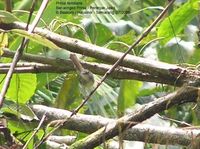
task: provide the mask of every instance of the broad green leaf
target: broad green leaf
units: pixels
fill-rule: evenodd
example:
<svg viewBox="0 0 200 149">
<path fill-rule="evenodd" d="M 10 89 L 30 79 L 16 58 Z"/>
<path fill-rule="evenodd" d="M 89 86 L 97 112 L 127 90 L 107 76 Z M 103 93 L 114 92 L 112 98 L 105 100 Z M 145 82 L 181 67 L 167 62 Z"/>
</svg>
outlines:
<svg viewBox="0 0 200 149">
<path fill-rule="evenodd" d="M 8 113 L 16 115 L 18 118 L 22 118 L 22 119 L 30 121 L 34 119 L 38 119 L 36 115 L 34 113 L 31 108 L 24 104 L 16 103 L 9 101 L 5 101 L 4 106 L 3 105 L 2 111 Z"/>
<path fill-rule="evenodd" d="M 11 82 L 7 92 L 6 97 L 11 100 L 16 102 L 18 101 L 20 103 L 27 103 L 27 102 L 34 93 L 36 88 L 37 84 L 36 74 L 14 74 L 11 80 Z M 4 79 L 5 75 L 1 75 L 0 78 L 1 82 Z M 2 88 L 4 80 L 0 85 L 0 88 Z"/>
<path fill-rule="evenodd" d="M 129 45 L 130 45 L 134 42 L 134 38 L 132 38 L 136 36 L 134 31 L 132 31 L 128 32 L 128 33 L 121 36 L 115 36 L 115 39 L 113 41 L 109 42 L 108 48 L 111 49 L 116 50 L 121 52 L 125 52 L 129 47 Z"/>
<path fill-rule="evenodd" d="M 26 50 L 26 53 L 36 54 L 41 53 L 39 54 L 44 53 L 44 49 L 42 45 L 40 44 L 35 43 L 37 42 L 31 41 L 30 41 L 28 46 Z M 58 51 L 60 50 L 55 50 Z"/>
<path fill-rule="evenodd" d="M 120 36 L 116 36 L 116 38 L 117 40 L 125 43 L 129 45 L 130 45 L 134 42 L 136 37 L 136 33 L 132 30 L 127 33 Z"/>
<path fill-rule="evenodd" d="M 26 122 L 26 124 L 24 121 L 16 120 L 9 119 L 8 122 L 8 127 L 11 131 L 12 134 L 15 134 L 15 137 L 21 141 L 26 142 L 32 135 L 34 130 L 37 126 L 37 124 L 35 123 L 30 123 Z M 41 128 L 37 133 L 32 140 L 33 141 L 30 141 L 27 148 L 30 149 L 34 148 L 34 145 L 38 139 L 42 137 L 44 134 L 44 132 Z M 16 139 L 15 141 L 17 142 Z"/>
<path fill-rule="evenodd" d="M 110 40 L 114 38 L 114 37 L 111 30 L 107 27 L 99 23 L 96 24 L 97 35 L 96 44 L 100 46 L 102 46 L 109 42 Z"/>
<path fill-rule="evenodd" d="M 79 29 L 74 35 L 73 37 L 79 39 L 83 41 L 89 42 L 90 43 L 91 42 L 89 36 L 84 32 L 82 31 L 84 30 Z"/>
<path fill-rule="evenodd" d="M 42 88 L 43 87 L 48 83 L 57 77 L 58 74 L 54 73 L 49 73 L 51 74 L 47 73 L 38 73 L 37 76 L 37 88 Z"/>
<path fill-rule="evenodd" d="M 59 92 L 55 103 L 55 107 L 65 109 L 65 108 L 69 109 L 73 109 L 77 107 L 81 102 L 80 97 L 79 86 L 79 82 L 77 76 L 73 74 L 68 74 L 65 79 Z"/>
<path fill-rule="evenodd" d="M 6 11 L 0 10 L 0 23 L 12 23 L 16 21 L 20 21 L 17 19 L 17 17 L 10 13 Z"/>
<path fill-rule="evenodd" d="M 12 119 L 8 121 L 8 127 L 11 131 L 11 132 L 16 134 L 18 137 L 16 137 L 20 139 L 24 138 L 25 135 L 29 135 L 26 137 L 28 138 L 32 135 L 28 132 L 29 133 L 24 133 L 28 130 L 30 131 L 32 130 L 37 127 L 34 125 L 32 124 L 34 123 L 24 123 L 23 121 L 19 121 L 13 120 Z M 21 135 L 19 134 L 22 133 Z"/>
<path fill-rule="evenodd" d="M 163 44 L 167 43 L 173 37 L 178 35 L 198 13 L 198 10 L 196 8 L 196 2 L 197 4 L 198 0 L 192 0 L 194 1 L 189 1 L 183 5 L 178 9 L 173 12 L 170 16 L 165 18 L 158 29 L 157 35 L 159 36 L 157 37 L 165 37 L 162 41 Z"/>
<path fill-rule="evenodd" d="M 17 2 L 15 0 L 14 5 L 14 9 L 17 10 L 29 10 L 30 9 L 32 4 L 32 0 L 21 0 Z"/>
<path fill-rule="evenodd" d="M 91 22 L 90 21 L 87 25 L 86 23 L 85 29 L 88 35 L 89 36 L 92 43 L 96 43 L 97 37 L 97 28 L 95 23 Z"/>
<path fill-rule="evenodd" d="M 35 43 L 37 42 L 32 41 L 31 40 L 26 48 L 26 53 L 30 53 L 35 54 L 42 53 L 43 51 L 43 46 L 39 44 Z M 12 34 L 10 37 L 9 35 L 10 39 L 14 38 L 14 40 L 9 42 L 9 49 L 12 50 L 16 50 L 20 45 L 22 41 L 22 38 L 20 36 L 16 35 L 15 34 L 13 38 Z"/>
<path fill-rule="evenodd" d="M 94 44 L 101 46 L 106 44 L 107 43 L 114 37 L 111 30 L 107 27 L 99 23 L 88 22 L 90 23 L 86 24 L 85 29 L 89 36 L 92 43 L 96 43 Z"/>
<path fill-rule="evenodd" d="M 9 32 L 16 34 L 20 36 L 25 37 L 33 41 L 34 41 L 39 44 L 49 48 L 52 49 L 60 49 L 59 47 L 49 40 L 42 36 L 34 33 L 29 33 L 26 31 L 18 29 L 14 29 Z"/>
<path fill-rule="evenodd" d="M 124 114 L 125 109 L 130 107 L 134 105 L 136 102 L 136 98 L 139 93 L 139 89 L 141 88 L 142 84 L 143 83 L 139 81 L 129 80 L 122 80 L 120 86 L 120 90 L 118 98 L 118 112 L 119 116 L 122 116 L 123 112 Z"/>
</svg>

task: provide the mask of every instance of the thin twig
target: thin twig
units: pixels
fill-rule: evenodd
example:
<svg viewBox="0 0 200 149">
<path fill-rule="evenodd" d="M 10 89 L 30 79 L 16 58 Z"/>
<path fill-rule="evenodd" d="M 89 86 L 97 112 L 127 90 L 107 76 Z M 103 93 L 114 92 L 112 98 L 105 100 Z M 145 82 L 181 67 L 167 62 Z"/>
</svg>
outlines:
<svg viewBox="0 0 200 149">
<path fill-rule="evenodd" d="M 46 113 L 45 112 L 40 121 L 40 122 L 37 127 L 34 131 L 33 133 L 27 141 L 25 145 L 24 145 L 22 149 L 26 149 L 28 145 L 33 138 L 39 130 L 41 127 L 46 117 Z"/>
<path fill-rule="evenodd" d="M 99 83 L 98 82 L 96 86 L 90 93 L 76 109 L 72 112 L 71 117 L 77 113 L 85 104 L 90 98 L 98 88 L 105 80 L 115 69 L 123 60 L 129 52 L 139 44 L 142 40 L 142 39 L 146 37 L 153 28 L 160 20 L 168 10 L 170 6 L 174 3 L 175 0 L 171 0 L 165 8 L 160 14 L 154 21 L 143 33 L 130 47 L 122 56 L 121 58 L 117 60 L 114 64 L 105 74 L 102 78 L 100 82 Z"/>
<path fill-rule="evenodd" d="M 9 87 L 10 82 L 13 74 L 14 69 L 16 65 L 23 53 L 23 51 L 28 41 L 28 39 L 24 38 L 23 37 L 22 43 L 16 51 L 16 52 L 9 70 L 6 76 L 5 81 L 2 88 L 0 95 L 0 108 L 2 107 L 4 99 L 4 97 Z M 37 24 L 48 3 L 48 0 L 43 0 L 43 1 L 37 14 L 32 24 L 28 30 L 29 33 L 32 33 Z M 28 21 L 30 21 L 30 19 L 32 15 L 34 9 L 35 3 L 36 1 L 34 0 L 32 6 Z M 28 22 L 27 27 L 28 29 L 28 26 L 29 22 Z"/>
<path fill-rule="evenodd" d="M 160 118 L 164 120 L 166 120 L 179 124 L 179 126 L 184 127 L 192 127 L 192 125 L 183 121 L 180 121 L 175 119 L 169 118 L 165 116 L 161 116 L 159 115 Z"/>
</svg>

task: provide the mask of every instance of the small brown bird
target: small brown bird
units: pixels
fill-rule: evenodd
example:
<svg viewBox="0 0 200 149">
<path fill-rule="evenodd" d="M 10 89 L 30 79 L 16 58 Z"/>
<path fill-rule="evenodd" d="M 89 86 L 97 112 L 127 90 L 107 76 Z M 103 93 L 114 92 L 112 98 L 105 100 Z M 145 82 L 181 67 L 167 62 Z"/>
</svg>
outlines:
<svg viewBox="0 0 200 149">
<path fill-rule="evenodd" d="M 72 61 L 79 75 L 79 80 L 82 86 L 87 87 L 92 87 L 94 83 L 94 77 L 92 72 L 86 69 L 84 69 L 76 55 L 77 54 L 70 54 L 70 58 Z"/>
</svg>

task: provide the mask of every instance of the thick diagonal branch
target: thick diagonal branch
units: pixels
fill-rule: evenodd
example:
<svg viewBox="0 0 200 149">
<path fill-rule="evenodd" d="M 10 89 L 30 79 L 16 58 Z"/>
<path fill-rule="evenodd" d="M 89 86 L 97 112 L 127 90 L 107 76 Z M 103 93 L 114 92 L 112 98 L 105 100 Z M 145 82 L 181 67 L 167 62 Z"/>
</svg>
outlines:
<svg viewBox="0 0 200 149">
<path fill-rule="evenodd" d="M 188 146 L 191 142 L 195 140 L 197 136 L 200 132 L 200 130 L 196 129 L 192 130 L 193 129 L 183 129 L 179 128 L 165 127 L 153 126 L 145 124 L 138 124 L 138 125 L 131 128 L 125 131 L 123 137 L 124 140 L 135 141 L 140 141 L 148 143 L 162 144 L 175 145 L 179 145 Z M 89 134 L 93 132 L 102 127 L 106 126 L 107 124 L 116 121 L 113 119 L 106 118 L 99 116 L 80 114 L 76 114 L 78 115 L 73 116 L 70 120 L 63 125 L 62 128 L 66 129 L 73 130 Z M 48 107 L 41 105 L 33 105 L 32 108 L 37 116 L 42 119 L 43 114 L 46 113 L 46 117 L 45 123 L 49 123 L 54 120 L 58 120 L 63 119 L 70 117 L 71 113 L 70 111 L 54 108 Z"/>
<path fill-rule="evenodd" d="M 152 102 L 145 105 L 134 113 L 127 115 L 121 118 L 114 122 L 110 123 L 106 126 L 100 129 L 92 134 L 81 140 L 76 142 L 71 146 L 70 145 L 70 149 L 78 149 L 89 148 L 87 149 L 93 148 L 99 145 L 105 141 L 118 135 L 123 131 L 149 118 L 155 114 L 163 111 L 177 104 L 180 104 L 186 102 L 195 101 L 198 97 L 198 92 L 199 92 L 198 88 L 187 86 L 189 87 L 183 87 L 179 89 L 179 90 L 168 95 L 160 98 Z"/>
</svg>

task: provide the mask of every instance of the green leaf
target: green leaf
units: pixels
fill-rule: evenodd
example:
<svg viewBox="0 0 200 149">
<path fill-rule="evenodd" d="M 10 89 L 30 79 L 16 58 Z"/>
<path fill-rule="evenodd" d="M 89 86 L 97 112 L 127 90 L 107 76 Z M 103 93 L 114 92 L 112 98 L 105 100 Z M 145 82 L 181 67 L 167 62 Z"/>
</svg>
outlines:
<svg viewBox="0 0 200 149">
<path fill-rule="evenodd" d="M 26 103 L 34 93 L 36 88 L 37 84 L 36 74 L 14 74 L 11 80 L 11 82 L 7 92 L 6 97 L 11 100 L 16 102 L 18 100 L 19 103 Z M 0 80 L 3 80 L 5 75 L 1 75 L 0 78 Z M 3 85 L 3 81 L 0 86 L 1 89 Z"/>
<path fill-rule="evenodd" d="M 42 88 L 43 87 L 48 83 L 57 77 L 58 74 L 54 73 L 48 73 L 50 74 L 44 73 L 38 73 L 37 76 L 37 88 Z"/>
<path fill-rule="evenodd" d="M 123 114 L 126 108 L 128 108 L 132 106 L 136 103 L 136 98 L 139 93 L 139 89 L 141 88 L 142 84 L 143 83 L 139 81 L 129 80 L 122 80 L 120 86 L 120 90 L 118 98 L 118 112 L 121 117 L 122 115 L 120 114 Z"/>
<path fill-rule="evenodd" d="M 2 110 L 4 112 L 16 115 L 18 118 L 22 118 L 22 119 L 30 121 L 34 119 L 38 119 L 36 115 L 34 113 L 31 108 L 24 104 L 20 104 L 9 101 L 5 101 Z"/>
<path fill-rule="evenodd" d="M 158 29 L 157 36 L 160 37 L 166 37 L 162 40 L 162 44 L 164 44 L 168 42 L 173 37 L 178 35 L 198 13 L 198 10 L 196 8 L 196 2 L 197 4 L 198 0 L 192 0 L 194 1 L 189 1 L 183 5 L 178 9 L 173 12 L 170 16 L 165 18 Z"/>
<path fill-rule="evenodd" d="M 36 42 L 37 43 L 46 47 L 49 47 L 51 49 L 60 49 L 59 47 L 49 40 L 42 36 L 34 33 L 29 33 L 26 31 L 18 29 L 14 29 L 9 32 L 16 34 L 20 36 L 25 37 L 31 40 Z"/>
<path fill-rule="evenodd" d="M 107 27 L 99 23 L 96 24 L 97 33 L 97 37 L 96 44 L 100 46 L 102 46 L 109 42 L 110 40 L 114 38 L 114 37 L 111 30 Z"/>
<path fill-rule="evenodd" d="M 62 85 L 62 87 L 61 87 L 57 97 L 56 100 L 55 104 L 57 108 L 59 108 L 66 109 L 64 108 L 71 109 L 76 108 L 80 103 L 81 102 L 80 97 L 79 86 L 79 82 L 77 76 L 73 74 L 68 74 L 65 79 Z"/>
<path fill-rule="evenodd" d="M 130 46 L 134 41 L 134 37 L 136 36 L 134 31 L 132 31 L 128 32 L 128 33 L 121 36 L 115 36 L 115 39 L 113 41 L 109 42 L 108 48 L 109 48 L 116 51 L 124 52 L 129 48 L 129 44 Z"/>
<path fill-rule="evenodd" d="M 95 23 L 91 22 L 87 24 L 85 28 L 85 29 L 89 36 L 92 43 L 96 43 L 94 44 L 101 46 L 106 44 L 107 43 L 114 37 L 111 30 L 107 27 L 99 23 Z"/>
<path fill-rule="evenodd" d="M 88 33 L 89 36 L 92 43 L 96 43 L 96 42 L 97 38 L 96 40 L 97 36 L 97 31 L 96 24 L 92 22 L 90 22 L 85 28 L 87 33 Z"/>
<path fill-rule="evenodd" d="M 12 23 L 16 21 L 20 21 L 17 19 L 17 17 L 10 13 L 6 11 L 0 10 L 0 23 Z"/>
<path fill-rule="evenodd" d="M 21 141 L 19 142 L 23 141 L 21 142 L 26 142 L 32 135 L 32 133 L 37 126 L 32 123 L 28 123 L 28 122 L 25 123 L 24 121 L 16 120 L 9 119 L 8 124 L 7 122 L 8 127 L 11 131 L 12 135 L 13 133 L 15 137 Z M 37 132 L 38 133 L 34 135 L 34 137 L 29 143 L 27 148 L 29 149 L 34 148 L 34 145 L 38 139 L 42 137 L 44 135 L 44 131 L 41 129 Z M 18 142 L 18 140 L 14 140 L 17 142 Z"/>
<path fill-rule="evenodd" d="M 80 29 L 74 34 L 73 38 L 75 38 L 79 39 L 83 41 L 89 42 L 90 43 L 91 42 L 89 36 L 84 32 L 82 32 L 84 31 Z"/>
</svg>

